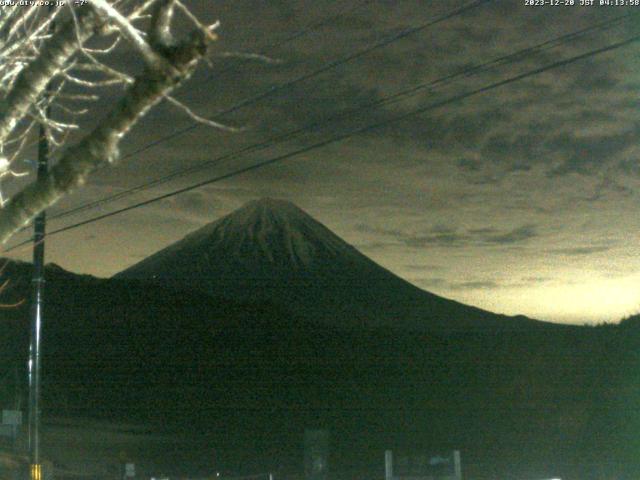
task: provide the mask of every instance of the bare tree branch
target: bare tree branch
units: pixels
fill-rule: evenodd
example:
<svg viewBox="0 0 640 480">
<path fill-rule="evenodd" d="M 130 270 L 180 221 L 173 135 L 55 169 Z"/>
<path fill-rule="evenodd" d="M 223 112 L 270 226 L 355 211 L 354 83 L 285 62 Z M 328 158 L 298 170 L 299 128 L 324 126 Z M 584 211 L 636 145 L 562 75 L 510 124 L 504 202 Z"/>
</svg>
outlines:
<svg viewBox="0 0 640 480">
<path fill-rule="evenodd" d="M 105 0 L 93 0 L 92 5 L 107 18 L 114 22 L 122 34 L 130 43 L 142 56 L 145 61 L 148 65 L 162 65 L 166 68 L 170 68 L 165 59 L 155 51 L 143 37 L 139 31 L 134 27 L 128 19 L 121 14 Z"/>
<path fill-rule="evenodd" d="M 85 182 L 89 174 L 102 165 L 116 161 L 120 140 L 143 115 L 154 105 L 164 98 L 176 87 L 190 77 L 200 59 L 206 55 L 209 36 L 200 30 L 196 30 L 186 40 L 176 45 L 154 44 L 153 48 L 164 60 L 159 63 L 147 64 L 143 72 L 135 80 L 118 104 L 97 127 L 76 145 L 68 147 L 46 178 L 34 182 L 12 198 L 6 207 L 0 211 L 0 243 L 4 243 L 12 234 L 25 225 L 41 211 L 56 202 L 64 195 Z M 171 17 L 166 12 L 171 9 L 171 2 L 162 1 L 156 9 L 151 25 L 154 38 L 165 40 L 167 30 L 166 19 Z M 49 72 L 53 73 L 53 69 L 47 67 Z M 158 29 L 164 33 L 159 35 Z"/>
<path fill-rule="evenodd" d="M 77 33 L 74 21 L 68 21 L 61 30 L 44 44 L 39 54 L 38 58 L 21 71 L 12 89 L 4 100 L 4 111 L 0 112 L 0 146 L 4 143 L 19 121 L 25 116 L 32 105 L 36 104 L 51 79 L 61 70 L 72 55 L 79 50 L 78 37 L 82 40 L 88 39 L 98 25 L 99 20 L 92 9 L 84 9 L 78 14 Z"/>
<path fill-rule="evenodd" d="M 25 303 L 26 299 L 24 298 L 17 302 L 11 303 L 13 304 L 0 303 L 0 308 L 15 308 Z M 10 284 L 10 280 L 6 279 L 0 286 L 0 294 L 2 294 Z M 9 259 L 5 259 L 0 269 L 0 277 L 3 275 L 6 268 L 9 263 Z"/>
<path fill-rule="evenodd" d="M 180 0 L 92 0 L 87 6 L 75 8 L 69 3 L 64 15 L 59 14 L 60 9 L 0 8 L 0 181 L 28 173 L 12 165 L 34 141 L 33 126 L 42 126 L 57 162 L 45 178 L 40 178 L 6 201 L 0 187 L 0 244 L 4 242 L 39 213 L 82 184 L 93 171 L 118 159 L 120 141 L 150 108 L 165 98 L 198 122 L 227 130 L 238 131 L 202 117 L 170 95 L 175 88 L 190 77 L 200 60 L 206 59 L 208 43 L 215 39 L 218 22 L 208 26 L 193 15 Z M 91 111 L 90 104 L 99 100 L 93 93 L 96 88 L 125 89 L 122 98 L 97 126 L 84 135 L 84 124 L 79 116 Z M 144 70 L 136 76 L 127 67 L 107 65 L 106 61 L 120 43 L 123 38 L 138 57 L 143 60 Z M 178 41 L 171 32 L 174 12 L 184 16 L 196 28 L 184 41 Z M 68 145 L 73 131 L 78 132 L 76 144 Z M 59 115 L 51 118 L 49 111 L 52 106 Z M 58 24 L 58 17 L 67 16 L 65 21 Z M 56 29 L 48 28 L 56 18 Z M 146 32 L 140 29 L 146 23 Z"/>
<path fill-rule="evenodd" d="M 166 100 L 170 103 L 175 106 L 183 112 L 187 114 L 190 118 L 199 123 L 209 126 L 225 131 L 232 132 L 237 132 L 241 131 L 241 129 L 223 124 L 210 119 L 205 118 L 197 114 L 191 109 L 183 103 L 171 96 L 166 96 Z"/>
</svg>

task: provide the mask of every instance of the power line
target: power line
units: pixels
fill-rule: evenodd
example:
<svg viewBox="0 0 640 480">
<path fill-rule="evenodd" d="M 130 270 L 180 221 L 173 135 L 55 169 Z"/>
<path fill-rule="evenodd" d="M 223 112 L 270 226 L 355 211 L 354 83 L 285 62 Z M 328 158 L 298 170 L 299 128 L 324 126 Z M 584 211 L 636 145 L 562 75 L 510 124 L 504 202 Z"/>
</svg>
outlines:
<svg viewBox="0 0 640 480">
<path fill-rule="evenodd" d="M 258 51 L 258 55 L 266 55 L 272 50 L 277 49 L 293 41 L 308 35 L 309 33 L 335 21 L 345 15 L 355 11 L 370 3 L 373 0 L 363 0 L 328 17 L 310 24 L 305 28 L 294 33 L 282 39 L 267 45 Z M 231 66 L 204 79 L 201 83 L 209 82 L 220 77 L 236 68 L 236 66 Z M 146 146 L 139 150 L 126 154 L 121 160 L 129 158 L 157 144 L 153 143 Z M 235 110 L 237 106 L 233 106 L 229 109 L 217 114 L 220 116 Z M 173 132 L 179 135 L 199 125 L 196 121 L 188 129 L 180 132 Z M 48 220 L 52 220 L 68 215 L 64 213 L 52 216 Z M 248 63 L 249 59 L 240 57 L 241 61 Z M 169 135 L 166 139 L 174 138 L 174 135 Z"/>
<path fill-rule="evenodd" d="M 640 15 L 640 14 L 626 14 L 544 42 L 480 64 L 466 68 L 431 81 L 400 91 L 376 101 L 350 108 L 326 118 L 269 138 L 265 140 L 190 167 L 176 171 L 164 176 L 117 193 L 79 206 L 52 216 L 51 219 L 58 219 L 100 206 L 128 196 L 134 193 L 166 183 L 172 180 L 213 166 L 230 159 L 234 159 L 246 154 L 269 148 L 284 141 L 292 139 L 301 134 L 332 123 L 336 120 L 341 119 L 363 111 L 397 102 L 406 97 L 412 96 L 427 88 L 445 85 L 460 77 L 469 77 L 516 61 L 525 59 L 530 54 L 539 53 L 586 34 L 609 28 L 627 18 Z"/>
<path fill-rule="evenodd" d="M 335 21 L 346 14 L 352 13 L 371 2 L 373 0 L 363 0 L 363 1 L 344 9 L 331 16 L 310 24 L 305 28 L 294 33 L 282 39 L 269 44 L 261 48 L 257 53 L 258 56 L 267 56 L 271 50 L 278 49 L 285 45 L 305 36 L 311 32 Z M 234 65 L 213 74 L 197 83 L 205 83 L 219 78 L 225 74 L 236 69 L 238 65 Z M 240 56 L 241 64 L 251 61 L 250 58 Z M 190 88 L 196 85 L 190 84 Z"/>
<path fill-rule="evenodd" d="M 480 6 L 493 0 L 475 0 L 449 12 L 416 26 L 407 28 L 400 32 L 339 59 L 325 64 L 311 72 L 303 74 L 291 80 L 269 88 L 252 97 L 244 99 L 212 117 L 212 120 L 220 120 L 222 116 L 232 113 L 246 106 L 283 91 L 287 88 L 307 80 L 339 66 L 350 62 L 380 48 L 382 48 L 434 25 L 455 17 Z M 125 160 L 165 142 L 195 129 L 202 124 L 194 121 L 192 124 L 149 143 L 144 146 L 124 155 L 120 160 Z M 51 220 L 70 215 L 70 211 L 51 216 Z M 80 209 L 84 210 L 85 206 L 73 209 L 73 214 Z M 319 24 L 327 23 L 324 21 Z"/>
<path fill-rule="evenodd" d="M 581 60 L 626 46 L 639 41 L 640 35 L 622 41 L 540 67 L 528 71 L 494 83 L 415 109 L 411 111 L 386 120 L 355 129 L 351 131 L 269 159 L 195 184 L 101 215 L 52 231 L 46 235 L 50 236 L 70 230 L 92 223 L 178 195 L 208 185 L 245 173 L 265 167 L 310 151 L 336 143 L 359 134 L 365 133 L 427 112 L 498 88 Z M 5 250 L 5 252 L 9 252 L 31 241 L 27 240 Z"/>
<path fill-rule="evenodd" d="M 242 100 L 212 117 L 212 120 L 220 120 L 222 116 L 232 113 L 240 109 L 281 92 L 288 88 L 326 72 L 363 56 L 423 30 L 427 28 L 462 14 L 493 0 L 475 0 L 471 2 L 429 21 L 416 26 L 405 29 L 400 32 L 339 59 L 325 64 L 309 73 L 305 73 L 293 79 L 271 87 L 251 97 Z M 189 126 L 171 133 L 125 155 L 120 160 L 125 160 L 167 141 L 203 125 L 198 122 L 194 122 Z"/>
</svg>

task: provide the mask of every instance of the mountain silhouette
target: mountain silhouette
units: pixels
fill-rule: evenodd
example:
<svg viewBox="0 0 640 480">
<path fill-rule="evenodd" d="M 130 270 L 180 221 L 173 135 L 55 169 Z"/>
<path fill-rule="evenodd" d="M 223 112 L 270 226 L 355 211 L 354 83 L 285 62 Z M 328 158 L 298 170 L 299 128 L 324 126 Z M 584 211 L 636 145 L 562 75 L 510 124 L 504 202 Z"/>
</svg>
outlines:
<svg viewBox="0 0 640 480">
<path fill-rule="evenodd" d="M 517 329 L 551 324 L 528 319 L 522 316 L 507 317 L 462 304 L 419 289 L 375 263 L 292 203 L 283 200 L 261 199 L 249 203 L 228 215 L 209 224 L 118 274 L 114 278 L 145 280 L 187 289 L 195 289 L 217 298 L 223 297 L 237 301 L 268 301 L 282 306 L 309 320 L 327 322 L 346 327 L 396 327 L 415 330 L 484 328 Z"/>
</svg>

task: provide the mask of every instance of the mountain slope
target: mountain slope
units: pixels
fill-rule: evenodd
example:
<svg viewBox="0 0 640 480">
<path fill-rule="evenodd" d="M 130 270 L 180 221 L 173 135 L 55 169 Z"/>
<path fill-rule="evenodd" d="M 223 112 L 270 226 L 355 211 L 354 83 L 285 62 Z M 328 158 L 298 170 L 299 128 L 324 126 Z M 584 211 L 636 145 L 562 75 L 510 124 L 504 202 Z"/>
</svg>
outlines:
<svg viewBox="0 0 640 480">
<path fill-rule="evenodd" d="M 223 297 L 244 301 L 271 301 L 293 310 L 308 319 L 353 327 L 366 326 L 370 327 L 389 326 L 421 330 L 485 328 L 516 329 L 542 325 L 548 325 L 521 317 L 506 317 L 461 304 L 421 290 L 376 264 L 293 204 L 282 200 L 263 199 L 253 202 L 187 236 L 183 239 L 118 274 L 116 278 L 133 278 L 196 289 L 215 297 Z"/>
</svg>

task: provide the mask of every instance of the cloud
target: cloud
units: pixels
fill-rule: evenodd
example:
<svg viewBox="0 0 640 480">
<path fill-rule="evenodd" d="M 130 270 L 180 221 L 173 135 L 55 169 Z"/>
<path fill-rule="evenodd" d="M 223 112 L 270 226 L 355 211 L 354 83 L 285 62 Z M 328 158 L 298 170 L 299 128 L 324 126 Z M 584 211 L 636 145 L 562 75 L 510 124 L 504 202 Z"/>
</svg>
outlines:
<svg viewBox="0 0 640 480">
<path fill-rule="evenodd" d="M 405 270 L 413 272 L 438 271 L 440 271 L 446 268 L 441 265 L 433 264 L 408 264 L 404 266 Z"/>
<path fill-rule="evenodd" d="M 479 159 L 475 158 L 466 157 L 458 158 L 457 164 L 458 168 L 465 171 L 472 172 L 477 172 L 481 171 L 482 167 L 482 163 Z"/>
<path fill-rule="evenodd" d="M 489 246 L 522 244 L 538 236 L 536 225 L 529 224 L 514 228 L 510 230 L 500 230 L 493 227 L 470 229 L 463 231 L 440 225 L 435 226 L 422 233 L 411 233 L 396 229 L 379 228 L 361 224 L 356 227 L 360 232 L 380 235 L 393 238 L 397 242 L 413 248 L 442 247 L 459 248 L 473 246 L 485 247 Z"/>
<path fill-rule="evenodd" d="M 620 171 L 626 175 L 630 175 L 636 177 L 640 177 L 640 158 L 626 158 L 619 161 L 618 166 L 619 171 Z"/>
<path fill-rule="evenodd" d="M 362 223 L 360 223 L 355 226 L 356 230 L 362 233 L 382 234 L 383 236 L 397 237 L 399 238 L 404 236 L 404 233 L 398 229 L 394 229 L 375 227 Z"/>
<path fill-rule="evenodd" d="M 578 137 L 564 133 L 551 138 L 547 143 L 548 147 L 559 153 L 563 159 L 560 165 L 549 171 L 550 176 L 566 175 L 572 173 L 590 174 L 598 170 L 605 164 L 610 163 L 612 159 L 616 159 L 629 148 L 636 145 L 639 131 L 634 124 L 632 129 L 625 127 L 626 131 L 622 133 L 613 133 L 598 135 L 592 135 L 588 137 Z"/>
<path fill-rule="evenodd" d="M 411 279 L 411 282 L 420 286 L 423 288 L 430 289 L 436 288 L 440 289 L 443 287 L 448 288 L 448 282 L 446 279 L 438 277 L 432 278 L 428 277 L 426 278 L 421 278 Z"/>
<path fill-rule="evenodd" d="M 354 247 L 359 250 L 364 251 L 386 250 L 390 247 L 396 246 L 396 243 L 392 242 L 376 241 L 363 241 L 359 242 L 352 243 Z"/>
<path fill-rule="evenodd" d="M 454 290 L 490 290 L 494 289 L 501 288 L 499 284 L 494 281 L 488 280 L 482 281 L 472 281 L 457 283 L 450 283 L 448 286 L 449 289 Z"/>
<path fill-rule="evenodd" d="M 539 286 L 544 284 L 548 284 L 556 280 L 552 277 L 546 276 L 523 276 L 518 279 L 510 280 L 501 277 L 500 273 L 496 273 L 495 276 L 474 276 L 470 279 L 463 281 L 457 281 L 444 276 L 438 277 L 430 277 L 410 278 L 411 281 L 425 288 L 437 288 L 442 292 L 453 292 L 479 290 L 498 290 L 521 289 L 534 289 Z M 567 284 L 564 280 L 562 284 Z"/>
<path fill-rule="evenodd" d="M 613 179 L 607 175 L 595 186 L 593 193 L 581 199 L 587 202 L 594 202 L 601 201 L 612 195 L 619 197 L 630 197 L 635 193 L 632 189 Z"/>
<path fill-rule="evenodd" d="M 487 235 L 483 240 L 485 243 L 505 245 L 521 243 L 538 236 L 534 225 L 524 225 L 502 234 Z"/>
<path fill-rule="evenodd" d="M 561 248 L 553 249 L 549 251 L 550 253 L 568 256 L 584 256 L 593 254 L 598 253 L 606 252 L 611 250 L 612 246 L 583 246 L 581 247 L 575 247 Z"/>
<path fill-rule="evenodd" d="M 539 285 L 548 283 L 554 280 L 552 277 L 536 276 L 527 276 L 515 281 L 500 281 L 496 279 L 486 278 L 475 279 L 461 282 L 451 281 L 445 278 L 426 278 L 414 280 L 414 283 L 418 283 L 426 288 L 438 288 L 442 291 L 449 291 L 454 292 L 458 291 L 489 290 L 522 289 L 534 288 Z"/>
<path fill-rule="evenodd" d="M 484 228 L 469 229 L 468 232 L 469 233 L 473 235 L 493 235 L 498 233 L 500 231 L 493 227 L 482 227 Z"/>
<path fill-rule="evenodd" d="M 533 284 L 546 283 L 553 280 L 553 278 L 552 277 L 540 276 L 529 276 L 527 277 L 523 277 L 522 280 L 525 283 L 529 284 Z"/>
</svg>

